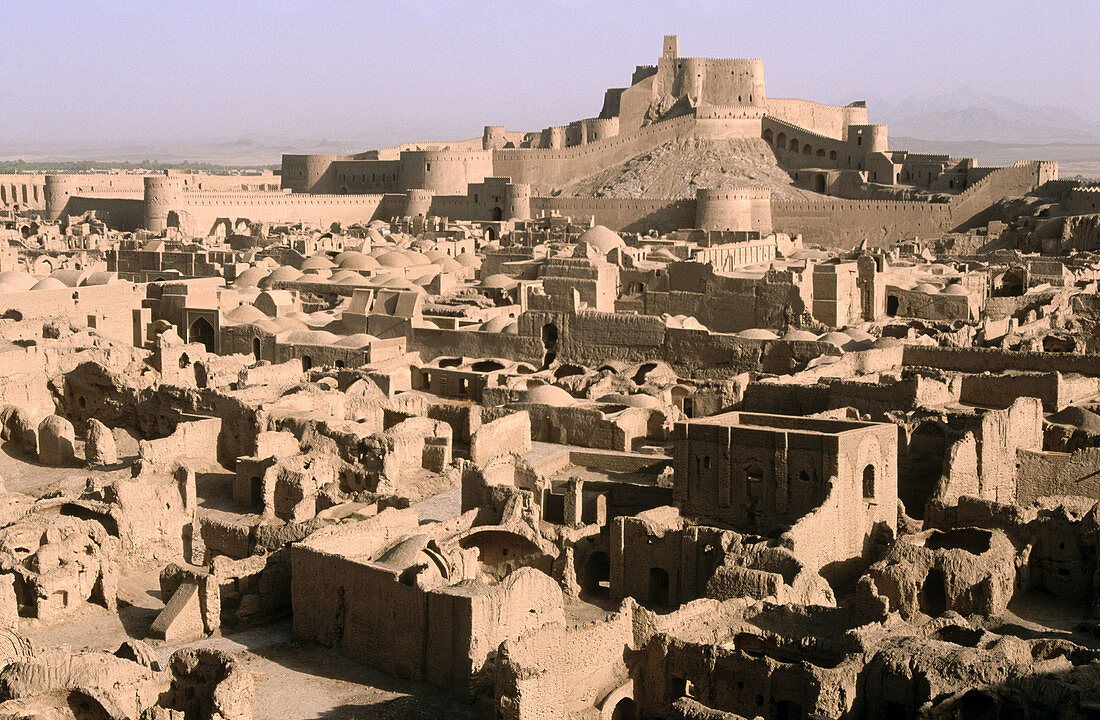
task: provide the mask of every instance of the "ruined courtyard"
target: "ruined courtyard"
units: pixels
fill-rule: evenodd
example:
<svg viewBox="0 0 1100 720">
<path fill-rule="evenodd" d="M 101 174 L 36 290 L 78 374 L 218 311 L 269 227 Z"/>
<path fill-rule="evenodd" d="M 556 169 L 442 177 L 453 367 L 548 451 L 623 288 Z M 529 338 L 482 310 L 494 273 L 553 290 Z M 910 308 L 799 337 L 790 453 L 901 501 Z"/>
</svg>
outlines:
<svg viewBox="0 0 1100 720">
<path fill-rule="evenodd" d="M 1057 163 L 1035 158 L 989 168 L 974 159 L 900 151 L 864 101 L 841 106 L 767 96 L 763 60 L 681 57 L 678 36 L 665 36 L 655 65 L 637 65 L 625 87 L 607 89 L 598 116 L 530 131 L 490 125 L 470 140 L 409 143 L 347 155 L 284 154 L 279 171 L 215 175 L 190 170 L 0 175 L 0 718 L 178 720 L 457 718 L 513 720 L 882 720 L 1100 718 L 1100 182 L 1059 178 Z"/>
</svg>

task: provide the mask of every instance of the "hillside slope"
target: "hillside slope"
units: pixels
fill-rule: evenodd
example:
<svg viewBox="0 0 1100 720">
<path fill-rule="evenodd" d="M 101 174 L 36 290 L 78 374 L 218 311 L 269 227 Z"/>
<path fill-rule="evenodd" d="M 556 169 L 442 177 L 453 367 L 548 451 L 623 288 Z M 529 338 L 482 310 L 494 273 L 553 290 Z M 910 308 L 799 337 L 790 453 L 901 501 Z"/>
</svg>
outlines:
<svg viewBox="0 0 1100 720">
<path fill-rule="evenodd" d="M 775 199 L 796 199 L 821 197 L 814 193 L 793 187 L 791 177 L 778 166 L 771 148 L 761 139 L 704 140 L 687 138 L 671 142 L 574 183 L 562 189 L 561 195 L 569 197 L 674 198 L 694 198 L 697 188 L 724 188 L 747 185 L 766 187 L 771 190 Z"/>
</svg>

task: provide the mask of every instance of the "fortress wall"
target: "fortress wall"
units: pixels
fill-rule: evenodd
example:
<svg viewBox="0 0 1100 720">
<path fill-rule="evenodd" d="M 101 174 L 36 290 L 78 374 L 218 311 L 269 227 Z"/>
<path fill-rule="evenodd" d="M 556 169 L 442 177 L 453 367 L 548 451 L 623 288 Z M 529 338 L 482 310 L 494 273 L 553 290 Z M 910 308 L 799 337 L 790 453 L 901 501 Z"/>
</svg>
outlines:
<svg viewBox="0 0 1100 720">
<path fill-rule="evenodd" d="M 1063 204 L 1063 211 L 1068 215 L 1096 214 L 1100 212 L 1100 187 L 1089 187 L 1085 188 L 1077 188 L 1070 191 L 1069 195 Z"/>
<path fill-rule="evenodd" d="M 399 162 L 399 185 L 402 189 L 415 188 L 425 189 L 441 195 L 456 195 L 466 193 L 468 183 L 480 183 L 487 177 L 494 175 L 493 152 L 484 150 L 462 150 L 441 149 L 437 150 L 418 150 L 402 151 Z"/>
<path fill-rule="evenodd" d="M 329 154 L 284 154 L 282 158 L 280 183 L 282 188 L 298 193 L 327 193 L 336 191 L 333 164 L 337 160 L 351 160 L 348 156 Z"/>
<path fill-rule="evenodd" d="M 676 200 L 658 199 L 573 198 L 555 197 L 533 197 L 530 202 L 533 216 L 537 216 L 542 212 L 556 212 L 562 215 L 577 218 L 595 217 L 595 222 L 617 231 L 644 232 L 651 228 L 666 231 L 695 226 L 696 201 L 691 199 Z"/>
<path fill-rule="evenodd" d="M 63 216 L 78 216 L 93 210 L 97 217 L 113 229 L 126 231 L 130 231 L 141 228 L 143 224 L 144 197 L 143 193 L 125 193 L 103 194 L 90 197 L 78 196 L 69 197 L 62 211 Z"/>
<path fill-rule="evenodd" d="M 582 145 L 557 149 L 504 149 L 493 152 L 493 175 L 510 177 L 513 183 L 528 183 L 542 191 L 559 188 L 677 138 L 688 132 L 695 124 L 695 116 L 683 116 L 651 125 L 632 132 L 623 132 L 611 138 Z"/>
<path fill-rule="evenodd" d="M 739 59 L 663 57 L 658 60 L 658 68 L 654 83 L 654 92 L 657 97 L 668 95 L 673 97 L 688 96 L 695 100 L 695 104 L 731 105 L 744 104 L 763 104 L 765 100 L 764 67 L 761 59 Z"/>
<path fill-rule="evenodd" d="M 338 160 L 333 163 L 333 180 L 335 187 L 335 192 L 343 194 L 362 194 L 396 192 L 401 191 L 400 180 L 400 170 L 401 164 L 399 160 L 381 160 L 365 159 L 363 160 Z"/>
<path fill-rule="evenodd" d="M 962 230 L 982 224 L 988 208 L 994 203 L 1005 198 L 1021 196 L 1032 191 L 1049 180 L 1057 179 L 1057 163 L 1029 161 L 1020 161 L 1011 166 L 999 168 L 972 185 L 951 201 L 952 212 L 951 225 L 949 229 Z"/>
<path fill-rule="evenodd" d="M 833 106 L 800 99 L 768 98 L 766 102 L 767 114 L 772 117 L 829 138 L 846 140 L 848 125 L 867 125 L 867 110 L 865 106 Z"/>
<path fill-rule="evenodd" d="M 0 207 L 8 207 L 18 204 L 27 208 L 36 209 L 45 208 L 45 175 L 25 173 L 17 174 L 0 174 Z"/>
<path fill-rule="evenodd" d="M 928 236 L 948 229 L 951 223 L 951 209 L 949 204 L 924 202 L 847 200 L 838 199 L 825 201 L 772 201 L 772 219 L 775 232 L 801 233 L 805 241 L 833 247 L 851 248 L 866 240 L 872 245 L 881 246 L 915 236 Z"/>
<path fill-rule="evenodd" d="M 318 195 L 271 193 L 209 193 L 193 192 L 183 194 L 175 208 L 168 208 L 180 214 L 180 228 L 189 228 L 199 234 L 209 233 L 219 218 L 244 219 L 255 222 L 287 222 L 304 221 L 327 225 L 334 222 L 346 224 L 369 221 L 377 216 L 385 200 L 391 196 L 377 195 Z M 396 203 L 391 198 L 386 204 L 388 210 Z"/>
</svg>

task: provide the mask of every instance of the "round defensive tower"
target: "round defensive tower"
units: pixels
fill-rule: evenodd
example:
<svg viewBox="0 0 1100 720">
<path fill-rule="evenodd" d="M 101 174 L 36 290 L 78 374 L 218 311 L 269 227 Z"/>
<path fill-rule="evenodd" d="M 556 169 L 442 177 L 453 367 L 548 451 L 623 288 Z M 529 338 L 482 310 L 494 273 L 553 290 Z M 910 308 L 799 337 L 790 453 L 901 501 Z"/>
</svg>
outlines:
<svg viewBox="0 0 1100 720">
<path fill-rule="evenodd" d="M 708 230 L 737 231 L 758 231 L 763 235 L 770 234 L 772 230 L 770 191 L 764 188 L 752 187 L 741 187 L 728 189 L 715 189 L 699 188 L 696 194 L 696 228 Z"/>
<path fill-rule="evenodd" d="M 44 180 L 44 204 L 46 220 L 56 220 L 61 217 L 70 198 L 77 193 L 80 180 L 78 176 L 68 175 L 47 175 Z"/>
<path fill-rule="evenodd" d="M 406 204 L 404 215 L 410 217 L 416 217 L 418 216 L 429 217 L 433 196 L 432 190 L 417 188 L 406 190 Z"/>
<path fill-rule="evenodd" d="M 507 142 L 505 126 L 485 126 L 483 134 L 483 150 L 493 150 L 503 148 Z"/>
<path fill-rule="evenodd" d="M 169 213 L 178 209 L 183 191 L 183 180 L 179 178 L 158 175 L 144 177 L 143 227 L 151 232 L 160 232 L 167 229 Z"/>
<path fill-rule="evenodd" d="M 564 126 L 555 126 L 547 128 L 542 131 L 542 137 L 541 144 L 543 148 L 560 149 L 565 145 L 566 129 Z"/>
<path fill-rule="evenodd" d="M 531 186 L 527 183 L 510 183 L 505 186 L 504 220 L 531 220 Z"/>
<path fill-rule="evenodd" d="M 282 160 L 281 188 L 297 193 L 335 193 L 335 187 L 330 170 L 333 162 L 343 156 L 332 154 L 312 154 L 298 155 L 284 154 Z"/>
</svg>

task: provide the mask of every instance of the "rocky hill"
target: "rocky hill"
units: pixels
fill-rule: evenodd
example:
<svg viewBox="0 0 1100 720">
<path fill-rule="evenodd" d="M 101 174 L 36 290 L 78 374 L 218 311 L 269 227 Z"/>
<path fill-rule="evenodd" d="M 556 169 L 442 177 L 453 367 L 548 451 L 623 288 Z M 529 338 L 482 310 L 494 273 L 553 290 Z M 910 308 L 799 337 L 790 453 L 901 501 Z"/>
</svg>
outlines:
<svg viewBox="0 0 1100 720">
<path fill-rule="evenodd" d="M 776 199 L 793 199 L 819 197 L 814 193 L 793 187 L 790 175 L 778 166 L 771 148 L 762 139 L 703 140 L 687 138 L 671 142 L 563 188 L 561 195 L 574 197 L 673 198 L 693 198 L 697 188 L 722 188 L 746 185 L 762 186 L 770 189 Z"/>
</svg>

